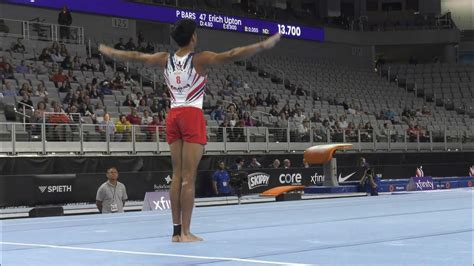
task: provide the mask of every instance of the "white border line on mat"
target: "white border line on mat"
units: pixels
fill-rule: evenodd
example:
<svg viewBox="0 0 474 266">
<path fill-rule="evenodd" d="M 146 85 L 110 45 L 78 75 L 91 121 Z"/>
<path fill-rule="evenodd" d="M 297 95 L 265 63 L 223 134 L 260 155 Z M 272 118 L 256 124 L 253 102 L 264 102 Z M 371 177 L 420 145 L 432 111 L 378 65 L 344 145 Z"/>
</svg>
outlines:
<svg viewBox="0 0 474 266">
<path fill-rule="evenodd" d="M 135 255 L 161 256 L 168 257 L 173 257 L 186 258 L 208 260 L 232 261 L 248 263 L 270 264 L 277 265 L 286 265 L 305 266 L 310 264 L 289 263 L 285 262 L 268 261 L 260 260 L 245 259 L 225 257 L 198 256 L 192 255 L 188 255 L 165 253 L 142 252 L 136 251 L 115 250 L 109 249 L 104 249 L 90 248 L 80 247 L 62 246 L 42 244 L 23 243 L 7 242 L 0 242 L 0 244 L 5 245 L 23 246 L 36 247 L 71 250 L 90 251 L 94 252 L 115 253 Z"/>
</svg>

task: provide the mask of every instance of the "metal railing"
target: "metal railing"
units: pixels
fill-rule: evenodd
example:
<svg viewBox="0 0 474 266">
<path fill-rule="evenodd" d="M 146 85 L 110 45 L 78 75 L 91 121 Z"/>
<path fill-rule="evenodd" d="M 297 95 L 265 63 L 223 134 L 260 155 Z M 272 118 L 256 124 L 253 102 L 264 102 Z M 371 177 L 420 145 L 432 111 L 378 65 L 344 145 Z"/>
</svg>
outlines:
<svg viewBox="0 0 474 266">
<path fill-rule="evenodd" d="M 207 127 L 208 143 L 206 147 L 206 153 L 245 152 L 300 152 L 311 146 L 318 144 L 346 142 L 354 144 L 353 150 L 370 152 L 381 151 L 457 151 L 474 150 L 474 136 L 468 132 L 454 132 L 447 130 L 411 136 L 404 132 L 389 131 L 382 133 L 375 130 L 352 130 L 335 132 L 321 128 L 312 128 L 303 135 L 293 128 L 251 127 Z M 166 129 L 162 126 L 135 125 L 121 126 L 113 123 L 85 124 L 78 122 L 71 121 L 67 123 L 56 124 L 48 123 L 0 123 L 0 155 L 69 153 L 76 154 L 106 154 L 119 153 L 134 154 L 158 153 L 169 154 L 169 146 L 166 142 Z"/>
<path fill-rule="evenodd" d="M 8 37 L 21 38 L 29 40 L 33 40 L 56 41 L 60 40 L 83 45 L 84 43 L 84 27 L 67 26 L 56 24 L 46 23 L 37 18 L 29 21 L 1 18 L 5 24 L 2 37 Z"/>
</svg>

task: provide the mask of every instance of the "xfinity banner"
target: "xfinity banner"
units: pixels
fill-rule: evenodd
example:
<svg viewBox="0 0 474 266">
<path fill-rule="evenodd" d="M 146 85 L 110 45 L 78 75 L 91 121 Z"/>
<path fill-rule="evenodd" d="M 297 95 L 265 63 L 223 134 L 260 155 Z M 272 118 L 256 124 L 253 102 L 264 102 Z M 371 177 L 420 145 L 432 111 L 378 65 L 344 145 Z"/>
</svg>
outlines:
<svg viewBox="0 0 474 266">
<path fill-rule="evenodd" d="M 433 181 L 432 177 L 411 177 L 407 187 L 408 192 L 409 191 L 419 191 L 432 190 L 436 189 Z"/>
<path fill-rule="evenodd" d="M 169 193 L 168 191 L 161 191 L 159 192 L 147 192 L 144 199 L 142 211 L 163 211 L 170 210 L 171 208 Z"/>
</svg>

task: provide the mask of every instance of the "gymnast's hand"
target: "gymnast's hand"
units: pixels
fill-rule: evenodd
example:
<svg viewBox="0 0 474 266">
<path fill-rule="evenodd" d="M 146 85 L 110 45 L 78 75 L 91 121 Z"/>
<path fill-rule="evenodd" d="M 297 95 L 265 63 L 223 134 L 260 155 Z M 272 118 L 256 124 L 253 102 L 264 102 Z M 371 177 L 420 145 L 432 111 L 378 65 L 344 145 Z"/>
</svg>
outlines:
<svg viewBox="0 0 474 266">
<path fill-rule="evenodd" d="M 281 34 L 279 33 L 274 35 L 262 42 L 262 48 L 265 49 L 270 49 L 274 47 L 280 40 L 281 38 Z"/>
</svg>

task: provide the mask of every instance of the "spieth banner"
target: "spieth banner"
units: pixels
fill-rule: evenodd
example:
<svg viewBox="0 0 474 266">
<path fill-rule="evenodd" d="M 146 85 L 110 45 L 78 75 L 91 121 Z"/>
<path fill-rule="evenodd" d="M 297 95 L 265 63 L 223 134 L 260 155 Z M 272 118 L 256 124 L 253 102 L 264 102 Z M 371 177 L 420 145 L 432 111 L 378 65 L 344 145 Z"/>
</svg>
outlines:
<svg viewBox="0 0 474 266">
<path fill-rule="evenodd" d="M 171 206 L 170 200 L 169 193 L 168 191 L 161 191 L 157 192 L 148 192 L 145 194 L 144 203 L 142 210 L 143 211 L 165 211 L 170 210 Z"/>
<path fill-rule="evenodd" d="M 408 192 L 409 191 L 419 191 L 432 190 L 436 189 L 433 181 L 432 177 L 411 177 L 407 187 Z"/>
</svg>

